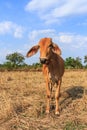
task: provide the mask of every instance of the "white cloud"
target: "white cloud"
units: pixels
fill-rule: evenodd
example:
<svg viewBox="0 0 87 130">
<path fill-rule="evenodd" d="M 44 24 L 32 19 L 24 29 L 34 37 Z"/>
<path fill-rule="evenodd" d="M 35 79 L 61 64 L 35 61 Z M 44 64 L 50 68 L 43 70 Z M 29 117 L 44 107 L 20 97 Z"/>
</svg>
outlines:
<svg viewBox="0 0 87 130">
<path fill-rule="evenodd" d="M 79 50 L 84 50 L 84 49 L 87 49 L 87 36 L 84 36 L 84 35 L 77 35 L 77 34 L 74 34 L 73 33 L 71 34 L 71 33 L 70 34 L 69 33 L 61 33 L 59 34 L 58 39 L 59 39 L 59 43 L 61 43 L 63 47 L 64 46 L 65 49 L 67 49 L 70 48 L 70 50 L 74 51 L 73 50 L 78 50 L 79 51 Z M 79 50 L 78 49 L 79 49 Z"/>
<path fill-rule="evenodd" d="M 37 41 L 39 38 L 44 37 L 49 37 L 53 35 L 54 35 L 55 31 L 54 29 L 45 29 L 43 30 L 33 30 L 33 31 L 29 33 L 29 41 L 31 41 L 31 43 Z"/>
<path fill-rule="evenodd" d="M 16 38 L 22 38 L 24 30 L 25 29 L 21 26 L 14 23 L 10 21 L 3 21 L 5 22 L 0 22 L 0 35 L 11 34 Z"/>
<path fill-rule="evenodd" d="M 28 11 L 36 13 L 38 16 L 39 14 L 40 19 L 42 19 L 47 23 L 58 22 L 60 18 L 63 18 L 67 16 L 82 14 L 87 13 L 87 0 L 60 0 L 62 1 L 58 0 L 49 0 L 45 1 L 37 0 L 33 0 L 29 1 L 25 8 L 26 11 Z"/>
<path fill-rule="evenodd" d="M 22 28 L 24 27 L 18 26 L 15 28 L 14 35 L 14 37 L 17 38 L 22 38 L 24 29 Z"/>
<path fill-rule="evenodd" d="M 87 49 L 87 36 L 75 35 L 77 36 L 74 35 L 73 39 L 74 43 L 72 45 L 73 48 L 78 49 L 84 49 L 82 50 Z"/>
<path fill-rule="evenodd" d="M 71 43 L 73 40 L 73 35 L 69 35 L 65 34 L 66 35 L 60 35 L 59 38 L 59 42 L 62 43 Z"/>
<path fill-rule="evenodd" d="M 6 22 L 1 22 L 0 25 L 0 34 L 2 34 L 9 33 L 11 30 L 12 23 L 9 21 L 4 21 Z"/>
<path fill-rule="evenodd" d="M 69 49 L 70 48 L 72 50 L 77 49 L 75 50 L 79 49 L 83 49 L 84 51 L 84 48 L 87 48 L 87 36 L 74 34 L 75 33 L 61 33 L 63 32 L 57 33 L 56 30 L 52 29 L 48 29 L 46 30 L 34 30 L 30 33 L 29 34 L 29 40 L 31 44 L 35 43 L 34 44 L 38 42 L 36 41 L 39 41 L 42 36 L 45 37 L 46 36 L 47 37 L 51 37 L 55 43 L 60 44 L 58 45 L 65 49 Z"/>
<path fill-rule="evenodd" d="M 37 11 L 41 10 L 43 12 L 44 10 L 44 13 L 46 9 L 47 10 L 52 7 L 55 6 L 56 2 L 57 4 L 59 0 L 49 0 L 45 1 L 37 0 L 32 0 L 29 2 L 28 3 L 25 8 L 26 11 Z"/>
</svg>

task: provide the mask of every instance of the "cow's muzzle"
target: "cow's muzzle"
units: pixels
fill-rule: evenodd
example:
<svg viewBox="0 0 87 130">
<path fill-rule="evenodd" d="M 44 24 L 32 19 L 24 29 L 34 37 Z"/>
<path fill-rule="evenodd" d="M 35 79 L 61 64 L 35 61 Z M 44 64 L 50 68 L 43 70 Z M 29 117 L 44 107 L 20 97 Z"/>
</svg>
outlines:
<svg viewBox="0 0 87 130">
<path fill-rule="evenodd" d="M 47 64 L 48 60 L 45 58 L 40 58 L 41 65 L 42 64 Z"/>
</svg>

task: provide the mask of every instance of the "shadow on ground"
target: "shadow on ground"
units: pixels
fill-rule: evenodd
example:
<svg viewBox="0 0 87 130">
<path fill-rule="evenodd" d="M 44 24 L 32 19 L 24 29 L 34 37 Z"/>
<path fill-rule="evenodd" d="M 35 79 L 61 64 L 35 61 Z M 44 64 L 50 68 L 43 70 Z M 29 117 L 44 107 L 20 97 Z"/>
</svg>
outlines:
<svg viewBox="0 0 87 130">
<path fill-rule="evenodd" d="M 87 90 L 85 90 L 83 86 L 72 86 L 74 87 L 69 87 L 69 89 L 68 89 L 64 92 L 61 94 L 61 98 L 63 98 L 61 102 L 60 101 L 61 110 L 65 108 L 70 104 L 71 104 L 73 100 L 76 100 L 81 98 L 85 95 L 87 95 Z"/>
</svg>

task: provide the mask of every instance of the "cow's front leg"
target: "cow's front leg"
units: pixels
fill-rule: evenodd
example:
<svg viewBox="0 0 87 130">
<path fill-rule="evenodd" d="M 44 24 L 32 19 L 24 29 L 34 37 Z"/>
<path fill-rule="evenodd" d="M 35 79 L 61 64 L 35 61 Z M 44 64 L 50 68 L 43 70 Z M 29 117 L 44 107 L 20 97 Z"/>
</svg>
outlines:
<svg viewBox="0 0 87 130">
<path fill-rule="evenodd" d="M 61 80 L 59 80 L 58 83 L 55 95 L 56 106 L 55 110 L 55 114 L 58 115 L 59 115 L 59 100 L 60 92 Z"/>
<path fill-rule="evenodd" d="M 47 80 L 46 85 L 47 97 L 47 102 L 46 113 L 49 114 L 50 110 L 50 104 L 51 94 L 49 82 Z"/>
</svg>

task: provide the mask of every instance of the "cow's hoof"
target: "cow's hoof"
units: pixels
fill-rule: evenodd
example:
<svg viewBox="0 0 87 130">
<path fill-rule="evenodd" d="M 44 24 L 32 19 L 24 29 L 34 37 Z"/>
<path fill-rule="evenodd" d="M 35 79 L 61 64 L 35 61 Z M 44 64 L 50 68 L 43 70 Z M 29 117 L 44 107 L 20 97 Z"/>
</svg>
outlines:
<svg viewBox="0 0 87 130">
<path fill-rule="evenodd" d="M 49 114 L 50 113 L 49 110 L 46 110 L 46 114 Z"/>
<path fill-rule="evenodd" d="M 57 112 L 56 110 L 55 115 L 59 116 L 60 114 L 58 110 Z"/>
</svg>

